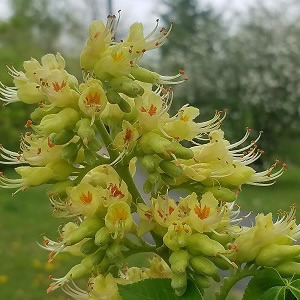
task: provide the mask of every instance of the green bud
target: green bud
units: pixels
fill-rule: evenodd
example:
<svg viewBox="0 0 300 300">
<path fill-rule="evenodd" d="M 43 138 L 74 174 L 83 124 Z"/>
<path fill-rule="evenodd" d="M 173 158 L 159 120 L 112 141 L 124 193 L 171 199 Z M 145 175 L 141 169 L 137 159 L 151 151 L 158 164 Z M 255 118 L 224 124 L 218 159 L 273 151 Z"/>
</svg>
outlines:
<svg viewBox="0 0 300 300">
<path fill-rule="evenodd" d="M 212 232 L 208 232 L 207 234 L 211 239 L 216 241 L 220 243 L 224 246 L 225 246 L 233 240 L 234 236 L 224 233 L 225 234 L 216 234 Z"/>
<path fill-rule="evenodd" d="M 216 267 L 210 260 L 202 256 L 195 256 L 190 259 L 190 264 L 192 268 L 197 274 L 204 275 L 211 277 L 216 281 L 219 282 L 220 280 L 220 276 Z"/>
<path fill-rule="evenodd" d="M 187 276 L 186 272 L 181 273 L 173 274 L 171 284 L 172 288 L 175 290 L 175 294 L 178 296 L 182 296 L 185 293 L 187 285 Z"/>
<path fill-rule="evenodd" d="M 236 193 L 229 189 L 224 187 L 214 186 L 212 187 L 206 187 L 204 188 L 204 192 L 208 192 L 208 191 L 212 192 L 215 198 L 219 200 L 222 200 L 227 202 L 231 202 L 235 201 L 237 197 Z"/>
<path fill-rule="evenodd" d="M 85 265 L 81 263 L 72 267 L 70 271 L 67 273 L 65 277 L 71 280 L 71 279 L 74 280 L 81 278 L 86 275 L 90 273 L 91 271 L 91 269 Z"/>
<path fill-rule="evenodd" d="M 99 229 L 95 235 L 95 241 L 94 241 L 97 246 L 103 246 L 111 242 L 112 240 L 111 235 L 110 237 L 109 229 L 108 231 L 107 227 L 103 227 Z"/>
<path fill-rule="evenodd" d="M 70 143 L 64 147 L 61 152 L 61 154 L 62 158 L 70 164 L 73 164 L 75 161 L 77 157 L 79 149 L 78 145 L 74 143 Z"/>
<path fill-rule="evenodd" d="M 137 80 L 143 82 L 154 84 L 158 82 L 160 77 L 158 73 L 153 72 L 141 67 L 136 66 L 131 69 L 131 75 Z"/>
<path fill-rule="evenodd" d="M 294 274 L 299 275 L 300 275 L 300 263 L 292 261 L 286 261 L 279 264 L 280 265 L 275 266 L 275 268 L 280 274 L 281 275 L 286 277 L 294 275 Z"/>
<path fill-rule="evenodd" d="M 186 245 L 188 252 L 192 254 L 193 255 L 197 255 L 202 254 L 206 256 L 215 256 L 219 253 L 224 253 L 225 249 L 222 244 L 208 237 L 207 235 L 199 233 L 195 233 L 188 237 L 186 241 Z"/>
<path fill-rule="evenodd" d="M 108 258 L 109 258 L 113 261 L 115 259 L 119 256 L 120 256 L 121 252 L 121 249 L 119 244 L 115 243 L 114 243 L 110 245 L 109 246 L 106 250 L 106 254 Z"/>
<path fill-rule="evenodd" d="M 161 176 L 159 172 L 151 172 L 153 173 L 148 173 L 148 180 L 153 184 L 157 183 L 161 180 Z"/>
<path fill-rule="evenodd" d="M 92 126 L 91 125 L 91 120 L 87 118 L 86 118 L 79 120 L 76 124 L 77 132 L 78 136 L 83 140 L 89 141 L 95 138 L 95 132 Z"/>
<path fill-rule="evenodd" d="M 84 149 L 84 154 L 85 160 L 88 165 L 94 165 L 97 159 L 94 153 L 94 152 L 87 148 Z"/>
<path fill-rule="evenodd" d="M 168 161 L 164 160 L 160 162 L 159 166 L 165 173 L 171 177 L 176 177 L 180 176 L 183 172 L 183 168 L 181 166 L 177 166 L 175 163 Z"/>
<path fill-rule="evenodd" d="M 115 89 L 110 88 L 108 90 L 107 88 L 106 94 L 108 102 L 112 104 L 116 104 L 121 103 L 119 102 L 123 99 L 119 94 L 119 93 L 114 90 Z"/>
<path fill-rule="evenodd" d="M 120 93 L 122 93 L 130 97 L 134 98 L 138 96 L 139 95 L 143 95 L 144 91 L 144 89 L 137 83 L 133 80 L 129 78 L 126 76 L 121 76 L 115 78 L 110 81 L 111 87 L 116 91 Z"/>
<path fill-rule="evenodd" d="M 113 264 L 115 262 L 113 262 L 105 255 L 104 257 L 98 266 L 99 273 L 103 273 L 102 274 L 109 268 L 109 266 Z"/>
<path fill-rule="evenodd" d="M 273 267 L 286 260 L 291 260 L 298 255 L 300 255 L 300 245 L 281 245 L 273 244 L 264 247 L 261 249 L 255 259 L 256 263 L 261 266 L 264 266 Z"/>
<path fill-rule="evenodd" d="M 96 217 L 92 217 L 90 218 L 86 218 L 79 226 L 70 236 L 66 241 L 66 244 L 74 244 L 80 242 L 82 239 L 87 238 L 93 238 L 98 230 L 102 227 L 104 226 L 104 221 L 101 219 Z"/>
<path fill-rule="evenodd" d="M 59 182 L 53 185 L 47 190 L 48 195 L 54 194 L 52 195 L 65 195 L 66 193 L 66 188 L 73 186 L 73 182 L 71 180 L 67 180 L 65 181 Z"/>
<path fill-rule="evenodd" d="M 130 105 L 126 100 L 122 98 L 118 104 L 119 108 L 124 112 L 126 113 L 130 113 L 131 111 L 131 107 Z"/>
<path fill-rule="evenodd" d="M 52 179 L 58 181 L 65 181 L 71 174 L 74 170 L 74 168 L 72 165 L 65 161 L 61 160 L 57 161 L 54 161 L 47 164 L 47 167 L 51 168 L 53 172 L 54 175 L 53 175 Z"/>
<path fill-rule="evenodd" d="M 55 133 L 51 139 L 52 142 L 57 145 L 62 145 L 68 143 L 74 136 L 74 132 L 70 130 L 64 130 L 60 132 L 56 134 Z"/>
<path fill-rule="evenodd" d="M 31 113 L 30 117 L 33 122 L 38 123 L 42 120 L 42 118 L 49 114 L 57 114 L 61 109 L 62 108 L 54 107 L 53 109 L 49 110 L 43 109 L 45 108 L 38 107 Z"/>
<path fill-rule="evenodd" d="M 224 258 L 220 257 L 208 257 L 208 259 L 214 263 L 219 269 L 223 270 L 227 270 L 233 266 L 227 261 Z"/>
<path fill-rule="evenodd" d="M 166 174 L 162 173 L 161 176 L 162 181 L 167 185 L 174 185 L 176 182 L 177 181 L 173 178 L 175 177 L 171 177 Z"/>
<path fill-rule="evenodd" d="M 99 248 L 95 245 L 94 240 L 95 239 L 90 239 L 83 244 L 82 245 L 80 249 L 80 250 L 83 254 L 88 255 L 93 253 Z"/>
<path fill-rule="evenodd" d="M 192 159 L 194 156 L 194 154 L 192 150 L 188 148 L 186 148 L 179 143 L 177 142 L 173 142 L 170 148 L 170 151 L 175 153 L 173 154 L 175 154 L 177 158 L 186 159 Z"/>
<path fill-rule="evenodd" d="M 144 183 L 143 186 L 143 191 L 147 194 L 152 192 L 154 188 L 154 184 L 152 183 L 147 179 Z"/>
<path fill-rule="evenodd" d="M 169 149 L 172 144 L 169 140 L 153 132 L 149 132 L 142 135 L 142 136 L 139 142 L 139 146 L 144 153 L 147 154 L 156 154 L 154 153 L 160 154 L 164 154 L 168 148 Z"/>
<path fill-rule="evenodd" d="M 169 259 L 169 261 L 171 265 L 171 270 L 175 273 L 184 273 L 188 265 L 189 259 L 189 255 L 186 251 L 182 250 L 177 250 L 172 253 Z"/>
<path fill-rule="evenodd" d="M 207 288 L 211 285 L 211 281 L 210 280 L 207 276 L 201 275 L 194 273 L 193 275 L 194 281 L 197 286 L 202 289 L 206 289 Z"/>
<path fill-rule="evenodd" d="M 158 166 L 161 159 L 156 155 L 145 155 L 144 157 L 143 155 L 141 162 L 144 168 L 149 172 L 154 172 Z"/>
<path fill-rule="evenodd" d="M 100 264 L 105 256 L 105 249 L 100 249 L 98 250 L 94 253 L 92 254 L 91 261 L 92 265 L 95 266 Z"/>
<path fill-rule="evenodd" d="M 89 141 L 88 145 L 87 145 L 89 149 L 96 152 L 100 150 L 102 148 L 102 144 L 100 140 L 96 138 L 93 138 L 93 139 Z"/>
</svg>

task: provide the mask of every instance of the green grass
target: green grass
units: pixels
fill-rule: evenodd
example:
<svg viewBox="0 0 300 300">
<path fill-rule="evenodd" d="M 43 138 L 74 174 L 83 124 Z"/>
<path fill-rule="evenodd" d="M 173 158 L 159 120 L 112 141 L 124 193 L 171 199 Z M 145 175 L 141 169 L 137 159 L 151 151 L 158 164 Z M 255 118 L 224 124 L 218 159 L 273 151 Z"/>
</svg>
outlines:
<svg viewBox="0 0 300 300">
<path fill-rule="evenodd" d="M 250 186 L 245 186 L 240 194 L 238 198 L 238 203 L 243 210 L 252 210 L 256 212 L 262 212 L 266 213 L 270 212 L 275 213 L 280 209 L 288 211 L 290 210 L 290 206 L 294 203 L 296 203 L 297 207 L 300 207 L 300 168 L 293 168 L 287 170 L 277 181 L 274 185 L 268 187 Z M 299 223 L 300 217 L 300 210 L 298 209 L 296 215 Z"/>
<path fill-rule="evenodd" d="M 41 240 L 41 233 L 45 232 L 50 237 L 55 239 L 58 226 L 62 220 L 57 220 L 51 216 L 51 208 L 45 194 L 45 187 L 28 189 L 28 191 L 19 193 L 12 198 L 10 190 L 0 190 L 0 299 L 25 300 L 38 300 L 45 299 L 54 300 L 67 299 L 61 292 L 55 292 L 46 297 L 46 289 L 49 284 L 48 274 L 52 274 L 57 277 L 63 276 L 66 272 L 71 263 L 68 259 L 63 258 L 52 265 L 47 263 L 48 253 L 39 247 L 36 242 Z M 242 192 L 239 196 L 239 204 L 243 210 L 252 210 L 258 212 L 271 212 L 276 213 L 278 209 L 289 210 L 290 205 L 295 202 L 300 204 L 300 168 L 288 170 L 273 187 L 244 187 Z M 300 214 L 298 210 L 297 215 L 299 221 Z"/>
<path fill-rule="evenodd" d="M 25 192 L 21 192 L 12 197 L 10 190 L 1 190 L 0 193 L 0 293 L 0 299 L 11 299 L 34 300 L 49 299 L 53 300 L 66 299 L 65 295 L 60 297 L 58 292 L 48 297 L 46 295 L 46 290 L 50 282 L 47 275 L 52 274 L 59 277 L 63 276 L 66 271 L 66 266 L 62 267 L 62 260 L 52 264 L 47 263 L 48 257 L 48 252 L 42 249 L 37 245 L 37 241 L 42 242 L 41 233 L 46 232 L 52 239 L 57 237 L 56 231 L 61 220 L 54 219 L 51 215 L 51 208 L 45 194 L 45 187 L 41 187 L 31 189 Z"/>
</svg>

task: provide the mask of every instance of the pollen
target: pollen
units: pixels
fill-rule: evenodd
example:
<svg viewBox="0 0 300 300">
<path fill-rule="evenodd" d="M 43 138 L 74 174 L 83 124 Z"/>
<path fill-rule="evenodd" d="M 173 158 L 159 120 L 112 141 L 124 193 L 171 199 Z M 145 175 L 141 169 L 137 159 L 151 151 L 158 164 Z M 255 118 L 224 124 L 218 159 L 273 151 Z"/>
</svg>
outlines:
<svg viewBox="0 0 300 300">
<path fill-rule="evenodd" d="M 196 214 L 197 214 L 199 218 L 203 220 L 204 219 L 206 219 L 209 215 L 210 211 L 210 207 L 206 206 L 206 204 L 203 208 L 199 207 L 201 206 L 195 205 L 194 210 Z"/>
<path fill-rule="evenodd" d="M 91 93 L 87 95 L 85 99 L 87 101 L 85 101 L 87 106 L 99 105 L 101 103 L 101 99 L 100 94 L 96 93 L 93 94 Z"/>
<path fill-rule="evenodd" d="M 85 204 L 90 204 L 92 201 L 93 197 L 91 192 L 89 190 L 87 194 L 82 193 L 80 196 L 81 203 L 82 202 Z"/>
</svg>

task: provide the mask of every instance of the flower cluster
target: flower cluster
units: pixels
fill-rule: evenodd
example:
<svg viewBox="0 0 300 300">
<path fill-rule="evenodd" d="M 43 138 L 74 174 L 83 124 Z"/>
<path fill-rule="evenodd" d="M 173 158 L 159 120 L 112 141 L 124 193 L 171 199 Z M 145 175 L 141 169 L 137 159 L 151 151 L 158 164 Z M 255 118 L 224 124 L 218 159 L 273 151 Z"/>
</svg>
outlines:
<svg viewBox="0 0 300 300">
<path fill-rule="evenodd" d="M 171 284 L 177 295 L 184 295 L 188 278 L 202 289 L 208 288 L 212 280 L 220 281 L 219 269 L 239 268 L 243 263 L 254 263 L 260 266 L 271 266 L 286 275 L 300 274 L 300 246 L 294 244 L 300 236 L 300 228 L 295 221 L 295 207 L 288 213 L 283 213 L 277 221 L 273 221 L 271 214 L 257 216 L 253 227 L 242 227 L 239 207 L 234 203 L 244 184 L 261 186 L 272 185 L 287 167 L 277 161 L 265 171 L 257 172 L 249 165 L 258 159 L 263 152 L 257 145 L 261 132 L 254 141 L 248 141 L 251 130 L 247 129 L 244 137 L 233 144 L 226 140 L 220 126 L 226 115 L 226 111 L 216 111 L 211 120 L 197 121 L 200 113 L 197 108 L 185 104 L 175 115 L 170 115 L 169 109 L 173 100 L 173 90 L 167 86 L 185 82 L 184 73 L 181 69 L 175 76 L 164 76 L 139 66 L 145 52 L 162 46 L 166 41 L 172 27 L 158 30 L 158 21 L 153 31 L 145 37 L 142 24 L 134 22 L 126 39 L 117 42 L 115 36 L 119 21 L 115 16 L 109 16 L 106 25 L 101 21 L 94 21 L 89 28 L 89 37 L 80 58 L 84 81 L 79 84 L 76 78 L 65 71 L 65 62 L 60 54 L 42 56 L 41 63 L 34 59 L 24 62 L 24 72 L 9 68 L 15 87 L 0 86 L 1 100 L 8 104 L 19 101 L 36 106 L 25 126 L 29 131 L 21 137 L 20 151 L 16 152 L 0 147 L 1 163 L 15 165 L 20 178 L 10 179 L 0 173 L 0 187 L 16 189 L 17 193 L 35 185 L 49 184 L 48 193 L 54 216 L 70 220 L 59 228 L 58 242 L 43 235 L 42 247 L 50 252 L 49 259 L 50 263 L 63 251 L 78 257 L 80 262 L 61 278 L 53 278 L 47 292 L 60 288 L 75 299 L 121 299 L 117 285 L 126 285 L 149 278 L 171 278 Z M 133 181 L 137 163 L 143 167 L 147 175 L 143 188 L 148 197 L 144 200 Z M 128 267 L 126 260 L 134 254 L 149 252 L 148 268 Z M 90 276 L 87 290 L 78 287 L 74 281 L 86 275 Z M 171 198 L 170 190 L 183 190 L 187 195 L 178 200 Z M 152 234 L 154 243 L 150 243 L 145 240 L 146 233 Z"/>
</svg>

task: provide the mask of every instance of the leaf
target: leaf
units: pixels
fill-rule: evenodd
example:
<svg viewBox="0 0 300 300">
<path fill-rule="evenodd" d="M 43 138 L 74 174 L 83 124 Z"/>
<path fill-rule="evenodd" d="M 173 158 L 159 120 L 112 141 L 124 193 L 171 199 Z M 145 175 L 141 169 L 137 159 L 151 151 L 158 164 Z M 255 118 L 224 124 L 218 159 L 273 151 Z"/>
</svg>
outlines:
<svg viewBox="0 0 300 300">
<path fill-rule="evenodd" d="M 296 279 L 298 280 L 293 281 L 290 285 L 289 287 L 291 292 L 294 294 L 297 299 L 300 299 L 300 279 Z"/>
<path fill-rule="evenodd" d="M 285 300 L 285 287 L 278 286 L 274 286 L 266 291 L 259 299 L 260 300 L 271 300 L 269 299 L 276 300 Z"/>
<path fill-rule="evenodd" d="M 283 280 L 279 274 L 275 269 L 271 268 L 266 268 L 261 271 L 255 276 L 251 279 L 247 287 L 243 296 L 243 300 L 249 300 L 258 299 L 268 290 L 273 287 L 279 286 L 280 287 L 285 286 L 285 284 Z"/>
<path fill-rule="evenodd" d="M 187 290 L 183 297 L 176 296 L 171 286 L 171 279 L 148 279 L 132 284 L 123 286 L 119 285 L 119 289 L 121 297 L 123 297 L 123 300 L 183 300 L 181 299 L 190 300 L 199 300 L 203 299 L 201 294 L 196 286 L 190 280 L 188 283 Z"/>
</svg>

